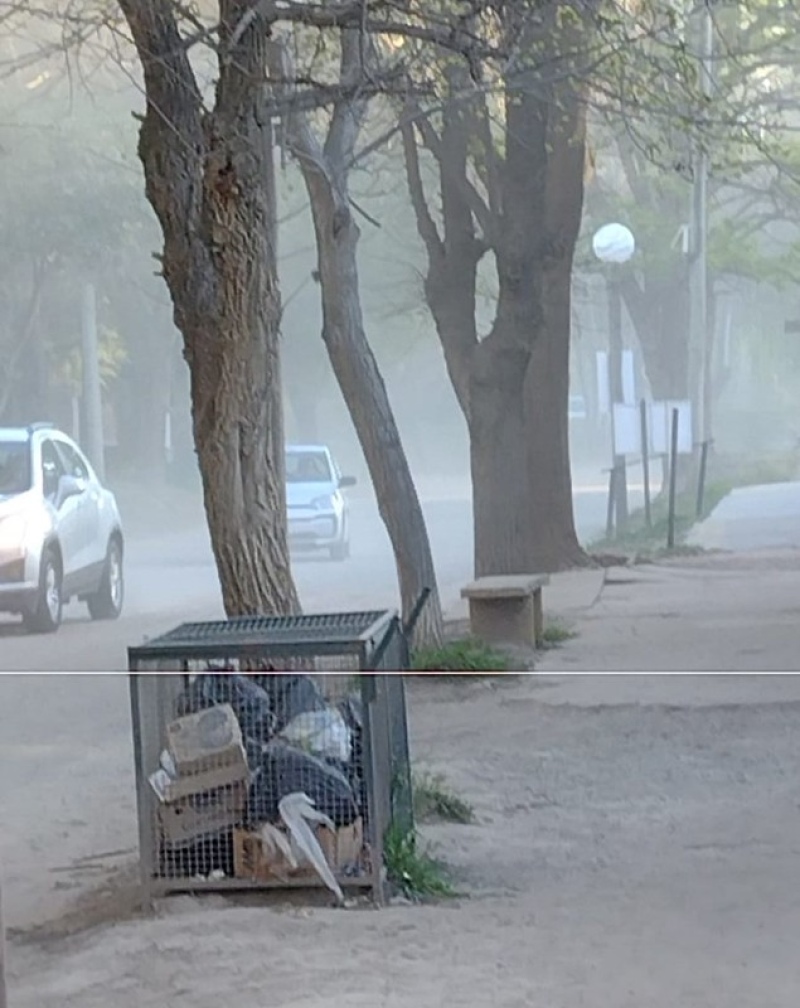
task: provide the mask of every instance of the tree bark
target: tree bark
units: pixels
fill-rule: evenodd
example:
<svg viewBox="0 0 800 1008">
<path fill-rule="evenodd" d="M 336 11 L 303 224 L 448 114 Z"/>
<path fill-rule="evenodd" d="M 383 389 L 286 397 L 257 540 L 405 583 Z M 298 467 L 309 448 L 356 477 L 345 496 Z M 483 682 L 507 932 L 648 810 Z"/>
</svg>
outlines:
<svg viewBox="0 0 800 1008">
<path fill-rule="evenodd" d="M 424 588 L 432 592 L 415 628 L 413 644 L 416 648 L 438 644 L 442 640 L 443 624 L 435 571 L 424 516 L 385 385 L 364 329 L 359 298 L 356 253 L 359 231 L 350 210 L 316 198 L 312 205 L 317 238 L 323 312 L 323 339 L 353 422 L 370 473 L 381 517 L 390 538 L 397 568 L 403 616 L 408 617 Z"/>
<path fill-rule="evenodd" d="M 287 131 L 290 149 L 298 161 L 309 195 L 315 232 L 322 303 L 323 339 L 336 377 L 346 403 L 370 473 L 380 513 L 391 542 L 397 568 L 403 617 L 407 619 L 424 588 L 431 591 L 416 626 L 412 643 L 415 648 L 440 644 L 443 633 L 443 621 L 435 571 L 424 517 L 383 378 L 365 332 L 360 297 L 357 251 L 360 232 L 352 214 L 348 182 L 350 165 L 366 106 L 358 101 L 348 100 L 336 103 L 325 143 L 320 145 L 302 113 L 291 114 Z M 341 51 L 340 79 L 344 84 L 361 74 L 364 42 L 353 29 L 340 31 Z M 273 52 L 274 65 L 286 78 L 286 54 L 276 46 Z"/>
<path fill-rule="evenodd" d="M 213 550 L 227 615 L 291 613 L 300 608 L 290 569 L 286 535 L 286 507 L 280 475 L 282 439 L 278 361 L 280 306 L 274 243 L 276 231 L 272 147 L 268 116 L 264 115 L 267 29 L 263 16 L 252 12 L 248 0 L 220 0 L 219 69 L 214 108 L 206 113 L 169 0 L 120 0 L 144 70 L 147 109 L 140 133 L 139 154 L 144 167 L 147 195 L 161 223 L 164 240 L 163 267 L 190 371 L 193 429 Z"/>
<path fill-rule="evenodd" d="M 490 140 L 486 104 L 470 105 L 463 98 L 464 80 L 450 80 L 455 97 L 444 109 L 442 134 L 438 136 L 427 119 L 417 119 L 423 142 L 437 160 L 442 197 L 441 234 L 427 206 L 413 127 L 403 128 L 408 183 L 418 227 L 428 254 L 426 294 L 443 347 L 448 369 L 469 427 L 474 517 L 476 575 L 554 571 L 589 562 L 579 544 L 574 525 L 569 454 L 568 415 L 571 263 L 582 208 L 585 135 L 580 88 L 568 81 L 548 96 L 523 81 L 506 89 L 505 155 L 502 159 Z M 480 339 L 475 324 L 475 291 L 477 264 L 488 248 L 494 253 L 499 283 L 497 314 L 490 334 Z M 471 178 L 480 177 L 485 192 L 480 193 Z"/>
<path fill-rule="evenodd" d="M 642 285 L 631 274 L 624 278 L 621 285 L 622 294 L 641 344 L 645 367 L 653 398 L 657 400 L 674 399 L 686 399 L 688 394 L 689 305 L 688 290 L 688 277 L 685 269 L 681 269 L 668 278 L 645 277 Z"/>
</svg>

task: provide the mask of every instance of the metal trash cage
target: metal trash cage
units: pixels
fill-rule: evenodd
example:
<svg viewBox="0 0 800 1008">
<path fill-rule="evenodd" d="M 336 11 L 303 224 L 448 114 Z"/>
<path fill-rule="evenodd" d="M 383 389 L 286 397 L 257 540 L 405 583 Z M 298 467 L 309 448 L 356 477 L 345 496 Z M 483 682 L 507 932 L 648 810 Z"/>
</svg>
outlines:
<svg viewBox="0 0 800 1008">
<path fill-rule="evenodd" d="M 404 677 L 374 670 L 404 671 L 409 668 L 407 640 L 398 617 L 389 611 L 286 618 L 248 618 L 180 626 L 159 638 L 128 649 L 142 881 L 146 900 L 168 892 L 260 888 L 293 888 L 319 885 L 371 889 L 378 903 L 384 898 L 383 840 L 390 823 L 413 827 Z M 316 845 L 309 859 L 307 835 L 297 816 L 308 824 Z M 324 883 L 326 863 L 334 878 Z"/>
</svg>

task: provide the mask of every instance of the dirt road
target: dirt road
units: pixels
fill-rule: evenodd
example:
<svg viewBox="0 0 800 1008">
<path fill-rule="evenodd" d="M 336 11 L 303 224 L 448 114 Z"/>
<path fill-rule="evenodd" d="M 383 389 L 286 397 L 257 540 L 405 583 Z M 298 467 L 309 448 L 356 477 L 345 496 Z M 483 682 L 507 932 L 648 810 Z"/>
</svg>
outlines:
<svg viewBox="0 0 800 1008">
<path fill-rule="evenodd" d="M 192 511 L 184 525 L 142 535 L 143 518 L 131 528 L 126 565 L 127 583 L 125 612 L 119 621 L 110 625 L 90 622 L 84 605 L 76 603 L 67 608 L 65 624 L 56 636 L 23 636 L 17 620 L 0 616 L 0 671 L 96 671 L 127 669 L 127 647 L 168 629 L 185 620 L 218 618 L 222 612 L 218 581 L 207 532 L 200 514 Z M 356 498 L 352 511 L 352 557 L 344 563 L 334 563 L 314 555 L 294 558 L 293 571 L 305 612 L 321 612 L 398 607 L 399 599 L 395 561 L 374 501 Z M 436 564 L 441 599 L 446 607 L 458 601 L 460 588 L 472 578 L 472 508 L 467 496 L 443 499 L 427 498 L 423 502 Z M 601 488 L 576 490 L 575 503 L 578 526 L 586 540 L 599 535 L 605 519 L 605 497 Z"/>
<path fill-rule="evenodd" d="M 217 900 L 168 902 L 153 921 L 131 921 L 44 946 L 15 938 L 10 947 L 12 1008 L 190 1008 L 261 1008 L 269 1004 L 311 1008 L 340 1004 L 388 1008 L 576 1008 L 675 1008 L 794 1008 L 800 983 L 796 936 L 800 931 L 800 890 L 795 883 L 800 842 L 797 772 L 800 765 L 800 677 L 607 677 L 545 675 L 504 681 L 499 686 L 473 681 L 452 685 L 417 683 L 411 689 L 411 722 L 415 761 L 442 772 L 477 811 L 475 825 L 428 827 L 425 831 L 469 898 L 427 907 L 394 906 L 381 912 L 236 907 Z M 63 705 L 63 725 L 76 717 L 93 689 L 101 726 L 92 756 L 79 756 L 65 729 L 38 746 L 59 746 L 83 784 L 65 792 L 55 814 L 33 813 L 30 803 L 52 794 L 45 779 L 29 776 L 28 825 L 23 801 L 11 807 L 17 845 L 36 822 L 40 847 L 25 871 L 39 870 L 41 892 L 80 878 L 75 855 L 133 846 L 129 784 L 124 769 L 120 689 L 113 680 L 79 681 L 50 700 L 53 708 Z M 36 746 L 19 727 L 17 775 L 35 765 Z M 44 697 L 25 682 L 15 687 L 35 712 Z M 9 882 L 9 897 L 19 890 L 24 858 L 11 858 L 18 870 Z M 59 717 L 52 712 L 44 724 L 53 729 Z"/>
</svg>

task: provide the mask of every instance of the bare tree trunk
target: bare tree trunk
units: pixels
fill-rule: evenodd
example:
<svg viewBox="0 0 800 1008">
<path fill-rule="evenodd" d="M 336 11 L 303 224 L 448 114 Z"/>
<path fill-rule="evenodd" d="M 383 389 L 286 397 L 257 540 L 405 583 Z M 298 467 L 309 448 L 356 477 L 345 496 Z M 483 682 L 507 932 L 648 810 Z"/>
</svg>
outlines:
<svg viewBox="0 0 800 1008">
<path fill-rule="evenodd" d="M 193 429 L 212 544 L 227 615 L 297 612 L 298 601 L 290 570 L 286 533 L 286 508 L 278 458 L 282 447 L 278 361 L 280 308 L 274 245 L 276 229 L 271 135 L 264 109 L 268 23 L 247 0 L 220 0 L 219 64 L 215 109 L 205 112 L 171 6 L 161 0 L 120 0 L 143 66 L 148 107 L 140 133 L 139 151 L 145 172 L 147 195 L 156 212 L 164 235 L 163 267 L 191 374 Z"/>
<path fill-rule="evenodd" d="M 323 338 L 364 454 L 375 491 L 380 514 L 389 535 L 396 562 L 404 617 L 408 617 L 423 588 L 431 589 L 431 594 L 417 625 L 414 642 L 417 647 L 440 643 L 443 630 L 442 617 L 435 572 L 423 513 L 382 376 L 364 331 L 360 305 L 356 256 L 358 229 L 348 208 L 331 214 L 332 204 L 322 205 L 318 198 L 312 205 L 317 238 L 323 311 Z"/>
<path fill-rule="evenodd" d="M 545 324 L 532 349 L 531 361 L 526 378 L 528 468 L 530 475 L 530 508 L 533 524 L 529 526 L 529 532 L 534 530 L 529 555 L 531 563 L 538 571 L 556 571 L 586 565 L 587 558 L 578 541 L 574 518 L 569 439 L 569 358 L 571 315 L 571 254 L 565 259 L 557 261 L 546 271 L 544 289 Z"/>
<path fill-rule="evenodd" d="M 646 277 L 642 287 L 633 276 L 626 276 L 621 286 L 623 296 L 642 348 L 645 368 L 652 393 L 656 400 L 688 398 L 688 348 L 689 314 L 688 279 L 684 269 L 679 274 L 667 280 Z"/>
<path fill-rule="evenodd" d="M 298 160 L 309 194 L 315 230 L 322 301 L 323 339 L 357 434 L 374 487 L 380 513 L 391 542 L 397 568 L 403 616 L 407 618 L 424 588 L 431 592 L 417 624 L 413 643 L 415 647 L 434 645 L 442 640 L 443 622 L 433 561 L 424 517 L 386 389 L 364 328 L 360 299 L 357 248 L 360 234 L 351 211 L 348 183 L 349 167 L 365 110 L 365 104 L 347 98 L 336 104 L 324 147 L 319 144 L 304 116 L 295 113 L 291 118 L 288 131 L 290 147 Z M 363 39 L 354 31 L 341 31 L 341 78 L 343 82 L 361 73 Z M 287 79 L 285 54 L 276 49 L 274 56 Z"/>
<path fill-rule="evenodd" d="M 451 74 L 453 101 L 446 106 L 440 136 L 423 116 L 416 119 L 424 143 L 437 161 L 442 197 L 442 227 L 438 228 L 427 205 L 413 128 L 402 128 L 408 181 L 418 229 L 428 252 L 426 293 L 458 398 L 470 431 L 476 575 L 557 571 L 589 562 L 577 539 L 573 515 L 568 420 L 571 264 L 583 204 L 584 130 L 581 96 L 573 82 L 552 87 L 552 95 L 522 81 L 507 86 L 505 148 L 501 156 L 491 135 L 489 110 L 480 96 L 471 105 L 464 100 L 465 81 Z M 482 255 L 490 249 L 494 254 L 499 283 L 497 312 L 491 332 L 480 339 L 475 320 L 476 269 Z M 481 192 L 472 181 L 473 173 L 480 179 Z"/>
<path fill-rule="evenodd" d="M 553 105 L 557 111 L 554 124 L 552 108 L 548 114 L 545 198 L 541 298 L 543 324 L 532 345 L 526 381 L 528 467 L 532 522 L 529 526 L 531 563 L 536 570 L 555 571 L 588 564 L 589 560 L 578 541 L 574 518 L 570 455 L 569 414 L 570 354 L 572 318 L 572 279 L 574 252 L 581 223 L 584 195 L 586 125 L 585 108 L 579 86 L 571 81 L 554 88 Z"/>
<path fill-rule="evenodd" d="M 489 336 L 475 355 L 469 394 L 470 407 L 469 422 L 474 524 L 474 563 L 476 576 L 499 574 L 531 573 L 526 546 L 529 541 L 528 527 L 531 517 L 526 465 L 526 440 L 525 379 L 526 355 L 514 352 L 513 348 L 501 351 L 488 345 Z"/>
</svg>

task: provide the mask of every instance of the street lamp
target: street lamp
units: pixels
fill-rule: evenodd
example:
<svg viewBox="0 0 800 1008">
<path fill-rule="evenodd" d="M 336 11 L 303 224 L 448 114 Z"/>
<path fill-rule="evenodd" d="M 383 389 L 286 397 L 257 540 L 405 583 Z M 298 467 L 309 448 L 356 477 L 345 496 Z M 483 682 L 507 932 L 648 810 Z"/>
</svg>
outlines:
<svg viewBox="0 0 800 1008">
<path fill-rule="evenodd" d="M 609 387 L 611 410 L 613 466 L 612 475 L 612 496 L 617 527 L 618 532 L 627 522 L 628 514 L 627 483 L 624 456 L 617 455 L 614 422 L 614 405 L 623 402 L 622 355 L 622 301 L 619 268 L 631 259 L 635 251 L 635 239 L 630 229 L 620 223 L 610 223 L 600 228 L 593 237 L 593 251 L 598 260 L 608 266 L 606 274 L 609 311 Z"/>
</svg>

